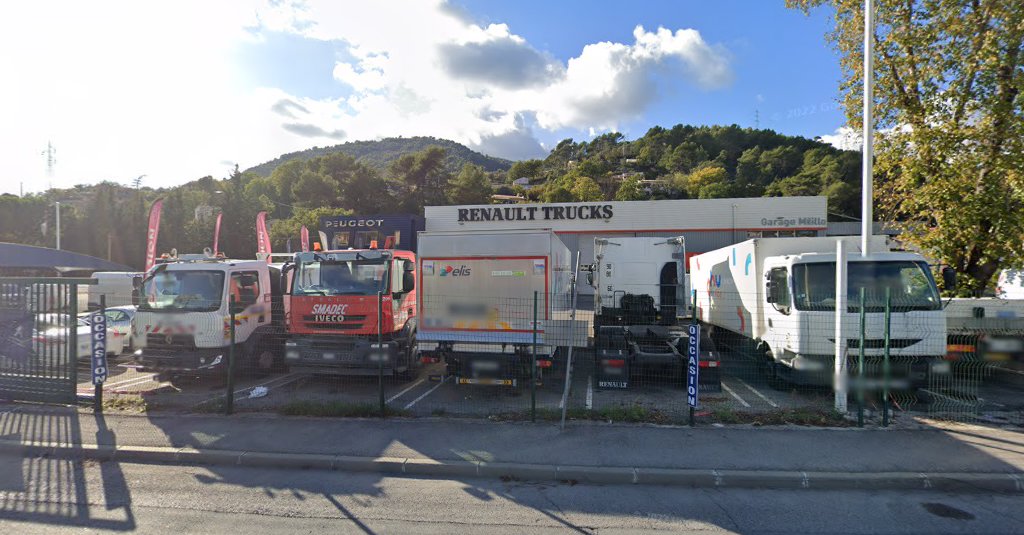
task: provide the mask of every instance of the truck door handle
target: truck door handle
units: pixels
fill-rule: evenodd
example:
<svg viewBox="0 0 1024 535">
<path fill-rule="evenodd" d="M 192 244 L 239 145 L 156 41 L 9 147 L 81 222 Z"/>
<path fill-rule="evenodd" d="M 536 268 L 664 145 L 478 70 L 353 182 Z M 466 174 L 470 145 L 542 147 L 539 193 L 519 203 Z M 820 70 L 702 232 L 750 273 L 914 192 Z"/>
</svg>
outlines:
<svg viewBox="0 0 1024 535">
<path fill-rule="evenodd" d="M 768 321 L 768 326 L 771 327 L 773 326 L 772 321 L 773 320 L 769 318 Z"/>
</svg>

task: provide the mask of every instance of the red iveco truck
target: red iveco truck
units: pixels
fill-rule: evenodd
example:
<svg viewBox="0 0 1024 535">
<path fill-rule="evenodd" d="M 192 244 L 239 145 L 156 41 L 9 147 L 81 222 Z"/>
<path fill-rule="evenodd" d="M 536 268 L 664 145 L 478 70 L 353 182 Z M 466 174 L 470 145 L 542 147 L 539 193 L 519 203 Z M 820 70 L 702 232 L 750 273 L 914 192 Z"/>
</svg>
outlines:
<svg viewBox="0 0 1024 535">
<path fill-rule="evenodd" d="M 415 254 L 404 250 L 370 248 L 296 253 L 283 269 L 287 290 L 284 298 L 288 336 L 285 346 L 285 359 L 292 372 L 341 375 L 372 375 L 378 373 L 382 364 L 386 374 L 410 375 L 418 365 L 415 350 L 417 304 L 415 286 L 417 264 Z M 378 292 L 382 293 L 381 303 L 378 308 Z"/>
</svg>

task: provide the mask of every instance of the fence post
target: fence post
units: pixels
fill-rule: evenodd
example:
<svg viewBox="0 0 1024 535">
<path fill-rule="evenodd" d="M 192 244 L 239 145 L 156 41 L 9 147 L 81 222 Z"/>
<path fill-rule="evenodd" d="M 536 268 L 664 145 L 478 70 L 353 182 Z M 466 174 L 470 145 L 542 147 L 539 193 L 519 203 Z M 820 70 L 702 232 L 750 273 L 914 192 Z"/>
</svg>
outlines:
<svg viewBox="0 0 1024 535">
<path fill-rule="evenodd" d="M 383 343 L 382 339 L 383 311 L 383 292 L 378 290 L 377 297 L 377 342 L 378 374 L 379 409 L 381 418 L 385 418 L 385 402 L 383 380 Z"/>
<path fill-rule="evenodd" d="M 577 297 L 577 279 L 579 271 L 580 256 L 580 252 L 577 251 L 573 274 L 571 281 L 571 307 L 569 335 L 570 344 L 567 350 L 567 355 L 562 402 L 560 429 L 564 430 L 565 423 L 568 406 L 568 399 L 572 377 L 572 366 L 575 337 L 575 328 Z"/>
<path fill-rule="evenodd" d="M 846 242 L 840 238 L 837 242 L 835 329 L 834 382 L 834 407 L 837 412 L 843 415 L 847 415 L 848 405 L 847 336 L 844 327 L 844 320 L 848 312 L 847 301 L 848 297 L 847 288 L 847 265 Z"/>
<path fill-rule="evenodd" d="M 536 422 L 536 373 L 537 357 L 538 305 L 538 298 L 539 292 L 535 291 L 534 293 L 533 306 L 532 355 L 530 369 L 531 410 L 531 422 Z"/>
<path fill-rule="evenodd" d="M 233 398 L 234 376 L 235 351 L 236 333 L 236 315 L 235 296 L 232 294 L 229 307 L 230 319 L 229 327 L 230 337 L 230 343 L 228 351 L 227 382 L 226 380 L 227 387 L 225 403 L 225 413 L 229 415 L 233 413 Z"/>
<path fill-rule="evenodd" d="M 883 380 L 882 421 L 883 428 L 889 426 L 889 389 L 890 373 L 891 319 L 891 289 L 887 287 L 885 291 L 884 339 L 884 348 L 882 382 Z"/>
<path fill-rule="evenodd" d="M 78 288 L 76 283 L 71 283 L 64 296 L 68 301 L 70 315 L 68 329 L 69 334 L 67 343 L 69 358 L 62 364 L 71 368 L 71 373 L 75 375 L 76 380 L 71 382 L 70 386 L 72 394 L 71 399 L 77 399 L 77 362 L 79 355 L 77 354 L 78 342 L 77 318 L 78 314 Z M 47 294 L 46 286 L 52 287 L 56 286 L 57 296 L 60 297 L 60 289 L 63 285 L 40 285 L 44 287 L 43 294 Z M 58 311 L 63 300 L 56 300 Z"/>
<path fill-rule="evenodd" d="M 94 384 L 94 413 L 102 413 L 103 399 L 103 383 Z M 100 302 L 99 314 L 105 315 L 105 294 L 100 294 L 99 298 Z M 90 377 L 95 367 L 93 363 L 93 356 L 90 359 Z M 108 331 L 104 333 L 104 338 L 109 333 L 109 329 L 105 329 Z M 91 336 L 90 338 L 90 344 L 92 343 Z M 109 345 L 109 340 L 106 341 Z"/>
<path fill-rule="evenodd" d="M 865 288 L 860 289 L 859 345 L 858 368 L 858 387 L 857 391 L 858 403 L 858 426 L 863 428 L 864 422 L 864 392 L 865 388 L 864 367 L 866 327 L 866 314 L 865 307 L 866 301 Z"/>
</svg>

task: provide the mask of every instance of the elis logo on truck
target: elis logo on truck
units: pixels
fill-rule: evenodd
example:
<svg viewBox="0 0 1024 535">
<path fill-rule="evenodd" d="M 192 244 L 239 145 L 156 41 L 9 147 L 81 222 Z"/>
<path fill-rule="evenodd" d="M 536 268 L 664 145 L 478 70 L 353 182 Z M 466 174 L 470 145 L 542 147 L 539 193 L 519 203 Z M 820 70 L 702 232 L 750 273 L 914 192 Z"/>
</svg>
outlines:
<svg viewBox="0 0 1024 535">
<path fill-rule="evenodd" d="M 469 276 L 471 272 L 471 268 L 470 268 L 465 265 L 456 268 L 456 267 L 449 265 L 440 270 L 440 277 L 450 276 L 454 277 L 465 276 Z"/>
</svg>

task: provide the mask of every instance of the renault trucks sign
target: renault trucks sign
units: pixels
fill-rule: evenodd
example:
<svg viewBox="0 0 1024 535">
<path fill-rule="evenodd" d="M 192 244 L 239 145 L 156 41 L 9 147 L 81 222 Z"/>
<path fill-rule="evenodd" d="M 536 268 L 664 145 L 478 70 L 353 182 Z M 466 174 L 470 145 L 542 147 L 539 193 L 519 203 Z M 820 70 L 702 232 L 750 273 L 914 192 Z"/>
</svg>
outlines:
<svg viewBox="0 0 1024 535">
<path fill-rule="evenodd" d="M 613 206 L 609 204 L 600 204 L 588 205 L 577 205 L 481 207 L 458 208 L 458 222 L 503 221 L 539 221 L 586 220 L 611 220 L 614 214 Z"/>
</svg>

